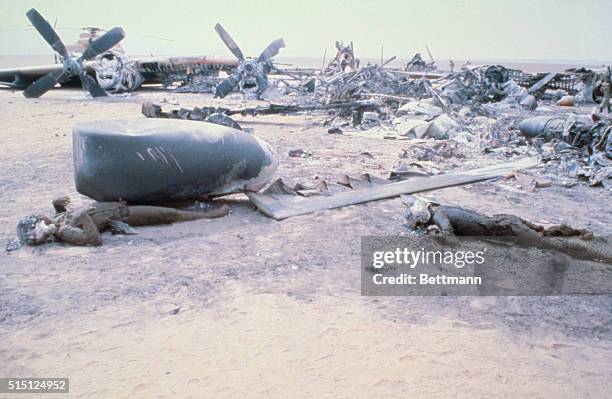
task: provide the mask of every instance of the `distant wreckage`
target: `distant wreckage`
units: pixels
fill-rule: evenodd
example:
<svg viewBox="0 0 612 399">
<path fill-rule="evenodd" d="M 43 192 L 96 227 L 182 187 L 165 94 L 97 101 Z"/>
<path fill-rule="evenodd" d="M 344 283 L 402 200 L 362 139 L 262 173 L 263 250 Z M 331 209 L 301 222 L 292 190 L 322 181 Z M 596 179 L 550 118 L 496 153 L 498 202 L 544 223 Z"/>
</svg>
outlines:
<svg viewBox="0 0 612 399">
<path fill-rule="evenodd" d="M 145 84 L 161 84 L 164 88 L 175 87 L 183 91 L 214 92 L 217 97 L 223 97 L 237 88 L 242 94 L 258 97 L 268 88 L 268 75 L 273 72 L 282 73 L 273 66 L 271 59 L 285 46 L 283 39 L 274 40 L 265 48 L 257 58 L 245 57 L 236 43 L 219 23 L 214 28 L 236 59 L 213 58 L 204 56 L 198 57 L 128 57 L 120 45 L 125 36 L 124 29 L 116 27 L 108 31 L 94 27 L 86 27 L 78 43 L 65 45 L 53 26 L 35 9 L 31 9 L 26 13 L 27 19 L 54 51 L 56 64 L 4 69 L 0 69 L 0 86 L 5 86 L 15 89 L 23 89 L 25 98 L 38 98 L 57 85 L 66 86 L 81 86 L 93 97 L 105 97 L 109 95 L 133 91 Z M 228 77 L 222 80 L 220 72 L 228 73 Z"/>
<path fill-rule="evenodd" d="M 29 21 L 54 51 L 56 58 L 56 64 L 0 69 L 0 84 L 15 89 L 25 89 L 24 93 L 25 97 L 39 97 L 59 83 L 62 86 L 82 86 L 93 97 L 103 97 L 111 94 L 134 91 L 144 84 L 160 84 L 165 87 L 190 85 L 207 81 L 211 92 L 215 83 L 220 80 L 219 75 L 221 71 L 231 73 L 240 65 L 236 59 L 213 58 L 204 56 L 148 57 L 128 57 L 119 45 L 125 36 L 123 29 L 116 27 L 100 35 L 104 29 L 88 27 L 78 43 L 65 45 L 53 26 L 34 8 L 25 13 Z"/>
<path fill-rule="evenodd" d="M 215 96 L 222 98 L 237 88 L 244 94 L 249 96 L 258 98 L 265 92 L 268 87 L 268 74 L 274 69 L 271 59 L 279 53 L 280 49 L 285 47 L 285 43 L 282 37 L 271 42 L 261 53 L 257 58 L 249 57 L 245 57 L 241 49 L 220 23 L 216 23 L 215 29 L 223 42 L 238 60 L 239 64 L 234 73 L 229 76 L 216 87 Z"/>
</svg>

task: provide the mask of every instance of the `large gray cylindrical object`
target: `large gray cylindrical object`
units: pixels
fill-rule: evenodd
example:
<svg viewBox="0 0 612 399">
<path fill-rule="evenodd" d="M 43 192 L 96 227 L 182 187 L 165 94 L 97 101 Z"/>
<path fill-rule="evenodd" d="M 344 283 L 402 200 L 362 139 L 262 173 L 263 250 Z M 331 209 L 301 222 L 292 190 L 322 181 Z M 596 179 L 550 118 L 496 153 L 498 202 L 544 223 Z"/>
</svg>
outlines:
<svg viewBox="0 0 612 399">
<path fill-rule="evenodd" d="M 538 116 L 525 119 L 519 123 L 518 127 L 523 135 L 529 138 L 543 137 L 546 141 L 550 141 L 550 139 L 558 135 L 560 137 L 563 132 L 565 122 L 562 118 L 547 116 Z"/>
<path fill-rule="evenodd" d="M 73 149 L 75 182 L 77 191 L 98 201 L 114 201 L 121 199 L 131 203 L 153 203 L 232 193 L 246 190 L 257 191 L 271 178 L 278 165 L 276 154 L 266 142 L 250 134 L 224 126 L 203 122 L 180 120 L 148 119 L 102 121 L 78 124 L 73 128 Z"/>
</svg>

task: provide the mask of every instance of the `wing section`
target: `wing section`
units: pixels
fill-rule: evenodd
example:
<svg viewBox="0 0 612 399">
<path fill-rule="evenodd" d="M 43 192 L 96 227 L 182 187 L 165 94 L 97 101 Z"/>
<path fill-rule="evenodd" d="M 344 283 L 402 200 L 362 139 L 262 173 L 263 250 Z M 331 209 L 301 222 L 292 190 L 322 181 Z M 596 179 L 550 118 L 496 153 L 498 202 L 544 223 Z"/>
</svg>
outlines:
<svg viewBox="0 0 612 399">
<path fill-rule="evenodd" d="M 52 72 L 58 73 L 63 70 L 62 64 L 51 64 L 49 65 L 23 67 L 4 69 L 0 69 L 0 84 L 10 87 L 20 89 L 25 88 L 35 81 Z"/>
</svg>

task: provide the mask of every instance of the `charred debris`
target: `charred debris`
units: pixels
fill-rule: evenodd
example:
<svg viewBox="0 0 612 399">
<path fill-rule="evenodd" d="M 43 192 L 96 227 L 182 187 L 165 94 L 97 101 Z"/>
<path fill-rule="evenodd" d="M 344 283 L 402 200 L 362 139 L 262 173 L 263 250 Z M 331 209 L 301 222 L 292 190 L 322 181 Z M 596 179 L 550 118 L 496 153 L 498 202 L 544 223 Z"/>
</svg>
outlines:
<svg viewBox="0 0 612 399">
<path fill-rule="evenodd" d="M 433 60 L 427 64 L 418 53 L 402 68 L 390 68 L 394 56 L 379 64 L 360 65 L 360 61 L 355 57 L 353 43 L 336 42 L 337 55 L 320 70 L 283 70 L 275 68 L 275 76 L 259 75 L 256 92 L 240 90 L 246 95 L 267 100 L 267 105 L 231 109 L 210 106 L 163 111 L 159 105 L 143 104 L 143 115 L 154 117 L 211 121 L 239 128 L 239 124 L 231 117 L 237 115 L 247 116 L 278 114 L 315 113 L 321 116 L 319 124 L 328 128 L 329 134 L 341 134 L 407 141 L 401 157 L 427 163 L 430 170 L 444 171 L 444 164 L 453 158 L 485 155 L 508 159 L 520 156 L 540 156 L 545 167 L 542 173 L 564 186 L 576 185 L 580 180 L 612 190 L 612 120 L 609 115 L 610 67 L 597 71 L 579 68 L 557 73 L 529 73 L 499 65 L 463 66 L 456 72 L 438 71 Z M 241 72 L 236 72 L 216 87 L 221 98 L 244 84 Z M 227 33 L 220 33 L 229 48 L 240 55 L 240 51 Z M 280 47 L 272 42 L 270 53 L 277 53 Z M 270 66 L 271 60 L 265 57 L 260 63 Z"/>
<path fill-rule="evenodd" d="M 307 213 L 493 179 L 515 180 L 517 189 L 531 191 L 552 185 L 567 186 L 582 184 L 612 190 L 612 120 L 610 116 L 611 66 L 596 71 L 584 68 L 548 73 L 530 73 L 500 65 L 471 65 L 468 61 L 456 71 L 452 60 L 449 71 L 440 70 L 427 46 L 428 62 L 418 53 L 400 68 L 390 66 L 396 57 L 364 65 L 355 55 L 354 43 L 335 42 L 336 55 L 319 69 L 283 68 L 273 60 L 286 45 L 283 39 L 274 40 L 256 57 L 246 57 L 237 43 L 219 23 L 214 29 L 235 58 L 226 60 L 197 57 L 129 59 L 117 48 L 125 33 L 119 26 L 90 41 L 81 54 L 69 51 L 53 28 L 34 8 L 26 16 L 63 62 L 50 67 L 29 69 L 27 77 L 20 69 L 0 70 L 0 82 L 12 88 L 23 89 L 26 97 L 39 97 L 57 84 L 78 83 L 94 98 L 137 89 L 143 84 L 158 84 L 178 92 L 208 92 L 221 99 L 231 95 L 268 101 L 262 105 L 233 108 L 215 105 L 169 110 L 148 101 L 141 106 L 145 117 L 169 120 L 122 120 L 96 123 L 86 128 L 95 131 L 107 152 L 93 154 L 87 167 L 106 171 L 130 158 L 121 156 L 115 149 L 130 147 L 113 143 L 129 134 L 115 134 L 141 128 L 144 147 L 156 166 L 173 167 L 166 181 L 145 179 L 152 176 L 145 155 L 138 153 L 137 166 L 121 167 L 132 172 L 133 181 L 122 186 L 133 188 L 135 192 L 115 194 L 115 179 L 102 180 L 100 173 L 82 173 L 93 178 L 85 186 L 77 184 L 79 192 L 99 201 L 120 201 L 136 197 L 138 205 L 171 199 L 195 200 L 242 191 L 263 214 L 278 220 Z M 243 129 L 237 117 L 307 113 L 320 116 L 314 124 L 325 127 L 329 134 L 396 140 L 402 144 L 398 162 L 386 179 L 366 174 L 360 177 L 345 176 L 337 183 L 322 181 L 288 187 L 279 178 L 262 191 L 275 174 L 278 158 L 271 146 Z M 517 236 L 552 235 L 592 237 L 588 231 L 560 225 L 553 233 L 522 219 L 478 215 L 468 210 L 446 208 L 436 211 L 432 206 L 413 201 L 408 205 L 407 222 L 414 231 L 416 218 L 424 226 L 452 233 L 456 226 L 490 226 L 484 235 L 506 230 Z M 239 137 L 241 143 L 250 143 L 252 159 L 260 163 L 244 170 L 245 146 L 211 148 L 211 139 L 226 135 Z M 176 134 L 177 128 L 186 129 L 185 137 L 202 137 L 198 150 Z M 291 150 L 287 156 L 305 158 L 313 155 L 308 149 Z M 183 156 L 165 152 L 166 147 L 185 148 Z M 153 186 L 167 184 L 154 192 L 166 195 L 161 199 L 150 195 Z M 201 121 L 212 124 L 196 125 L 170 119 Z M 193 182 L 182 176 L 190 164 Z M 111 193 L 99 199 L 89 193 L 107 191 Z M 180 173 L 183 186 L 176 184 L 172 173 Z M 224 176 L 227 170 L 250 175 Z M 228 187 L 215 187 L 215 183 L 225 182 Z M 109 129 L 100 135 L 100 125 Z M 217 160 L 213 155 L 227 154 Z"/>
</svg>

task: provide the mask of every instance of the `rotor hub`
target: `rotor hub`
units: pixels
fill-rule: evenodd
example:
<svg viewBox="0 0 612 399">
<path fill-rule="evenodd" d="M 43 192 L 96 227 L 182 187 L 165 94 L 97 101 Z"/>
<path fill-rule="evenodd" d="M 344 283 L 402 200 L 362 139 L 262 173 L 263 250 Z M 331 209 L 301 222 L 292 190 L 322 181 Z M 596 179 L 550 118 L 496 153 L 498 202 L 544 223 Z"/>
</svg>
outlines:
<svg viewBox="0 0 612 399">
<path fill-rule="evenodd" d="M 63 60 L 63 66 L 66 72 L 71 75 L 76 75 L 80 73 L 82 71 L 83 67 L 82 63 L 75 57 L 67 57 L 67 58 Z"/>
</svg>

